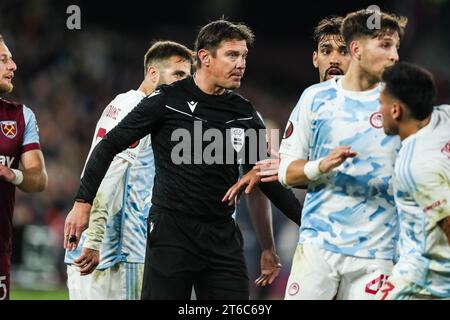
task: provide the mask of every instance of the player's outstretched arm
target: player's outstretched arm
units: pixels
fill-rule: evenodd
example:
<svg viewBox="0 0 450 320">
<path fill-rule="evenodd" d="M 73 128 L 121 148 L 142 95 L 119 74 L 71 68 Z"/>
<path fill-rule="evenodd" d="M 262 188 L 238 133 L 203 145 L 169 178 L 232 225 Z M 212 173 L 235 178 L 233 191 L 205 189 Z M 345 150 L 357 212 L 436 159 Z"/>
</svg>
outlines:
<svg viewBox="0 0 450 320">
<path fill-rule="evenodd" d="M 78 245 L 81 233 L 88 227 L 90 210 L 94 199 L 100 185 L 115 155 L 128 148 L 131 144 L 149 134 L 157 127 L 162 120 L 165 114 L 163 94 L 158 91 L 145 98 L 113 129 L 102 139 L 94 149 L 85 167 L 84 174 L 79 189 L 75 198 L 77 199 L 72 210 L 67 217 L 65 222 L 64 247 L 70 250 L 74 250 Z M 75 239 L 73 242 L 68 242 L 70 238 Z"/>
<path fill-rule="evenodd" d="M 297 160 L 281 155 L 281 160 L 278 175 L 280 183 L 288 187 L 308 184 L 310 182 L 318 179 L 320 176 L 329 172 L 333 169 L 339 166 L 347 159 L 357 156 L 357 153 L 351 150 L 351 147 L 347 146 L 340 146 L 333 149 L 326 157 L 316 160 L 310 161 L 298 159 Z"/>
<path fill-rule="evenodd" d="M 280 157 L 278 152 L 272 149 L 270 153 L 271 158 L 259 161 L 255 165 L 253 169 L 258 170 L 257 175 L 261 178 L 261 182 L 271 182 L 278 181 L 278 171 L 280 163 Z"/>
</svg>

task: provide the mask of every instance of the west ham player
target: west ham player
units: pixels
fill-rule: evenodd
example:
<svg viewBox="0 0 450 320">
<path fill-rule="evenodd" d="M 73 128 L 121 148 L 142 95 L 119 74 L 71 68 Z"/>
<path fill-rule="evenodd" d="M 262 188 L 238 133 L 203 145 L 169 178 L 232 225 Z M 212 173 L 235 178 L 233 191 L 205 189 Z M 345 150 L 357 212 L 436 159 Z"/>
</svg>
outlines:
<svg viewBox="0 0 450 320">
<path fill-rule="evenodd" d="M 397 233 L 397 217 L 390 182 L 393 171 L 396 154 L 400 146 L 399 138 L 386 136 L 382 129 L 382 121 L 379 107 L 380 79 L 385 68 L 394 64 L 399 59 L 398 49 L 407 18 L 398 18 L 393 15 L 369 10 L 361 10 L 347 15 L 343 21 L 341 32 L 351 56 L 349 68 L 346 74 L 313 86 L 305 90 L 290 117 L 280 149 L 281 161 L 279 171 L 279 181 L 287 187 L 308 184 L 308 191 L 305 201 L 299 240 L 285 294 L 285 299 L 373 299 L 383 281 L 391 271 Z M 376 18 L 380 23 L 380 28 L 369 28 L 368 19 Z"/>
<path fill-rule="evenodd" d="M 76 251 L 66 251 L 65 263 L 67 263 L 69 297 L 73 300 L 107 299 L 122 300 L 139 299 L 141 294 L 147 232 L 147 217 L 150 205 L 155 168 L 150 136 L 146 136 L 116 156 L 110 166 L 101 184 L 92 207 L 90 221 L 88 230 L 82 235 L 79 246 Z M 149 49 L 144 58 L 144 80 L 138 88 L 119 95 L 106 107 L 96 127 L 90 153 L 100 140 L 126 116 L 142 99 L 153 92 L 158 85 L 173 83 L 190 75 L 193 61 L 193 52 L 183 45 L 170 41 L 157 41 Z"/>
<path fill-rule="evenodd" d="M 151 133 L 155 158 L 156 172 L 150 213 L 155 219 L 155 225 L 148 237 L 142 298 L 157 299 L 188 299 L 194 284 L 198 299 L 248 299 L 249 290 L 247 273 L 242 250 L 243 246 L 242 237 L 238 228 L 231 216 L 235 209 L 221 202 L 222 195 L 238 177 L 240 164 L 248 171 L 259 157 L 248 150 L 255 145 L 246 143 L 245 135 L 254 133 L 256 140 L 264 131 L 264 124 L 250 103 L 232 91 L 239 87 L 245 70 L 248 44 L 252 43 L 253 35 L 249 28 L 241 24 L 237 25 L 224 20 L 218 20 L 210 23 L 201 29 L 196 41 L 197 71 L 194 76 L 167 86 L 163 86 L 146 98 L 131 112 L 95 148 L 87 164 L 75 205 L 66 220 L 65 230 L 76 237 L 75 243 L 70 243 L 68 235 L 64 244 L 71 250 L 78 245 L 78 238 L 88 222 L 90 206 L 109 164 L 115 155 L 137 139 Z M 293 195 L 276 183 L 260 187 L 280 209 L 289 216 L 299 215 L 300 205 Z M 273 237 L 269 217 L 257 217 L 256 229 L 264 249 L 274 250 Z M 209 143 L 214 137 L 223 148 L 211 148 Z M 264 151 L 265 147 L 265 138 L 253 142 Z"/>
<path fill-rule="evenodd" d="M 37 124 L 34 113 L 29 108 L 22 104 L 8 101 L 0 97 L 0 200 L 1 204 L 0 211 L 0 300 L 9 299 L 10 281 L 10 261 L 12 246 L 12 219 L 14 207 L 16 186 L 25 192 L 42 192 L 47 185 L 47 175 L 43 155 L 40 148 Z M 0 34 L 0 94 L 10 93 L 13 89 L 12 80 L 17 67 L 7 46 L 2 36 Z"/>
<path fill-rule="evenodd" d="M 395 200 L 399 215 L 400 232 L 399 243 L 399 259 L 393 269 L 391 277 L 379 294 L 381 299 L 423 299 L 450 298 L 450 105 L 432 106 L 436 90 L 431 74 L 418 66 L 406 63 L 399 63 L 385 71 L 382 78 L 385 85 L 380 97 L 384 131 L 389 135 L 399 135 L 402 145 L 396 161 L 393 182 Z"/>
</svg>

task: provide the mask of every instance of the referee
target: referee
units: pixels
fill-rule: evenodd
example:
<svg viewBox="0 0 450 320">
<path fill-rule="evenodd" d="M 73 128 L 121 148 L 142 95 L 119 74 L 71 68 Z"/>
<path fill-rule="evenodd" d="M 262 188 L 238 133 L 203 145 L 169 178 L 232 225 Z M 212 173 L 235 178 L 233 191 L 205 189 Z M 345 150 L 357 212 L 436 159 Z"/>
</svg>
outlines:
<svg viewBox="0 0 450 320">
<path fill-rule="evenodd" d="M 142 299 L 189 299 L 193 285 L 198 299 L 249 299 L 248 277 L 243 252 L 243 238 L 232 216 L 234 208 L 221 201 L 228 189 L 238 180 L 240 167 L 247 173 L 260 158 L 259 154 L 267 155 L 265 135 L 258 134 L 266 128 L 250 102 L 232 91 L 239 88 L 246 66 L 247 46 L 252 44 L 254 37 L 252 31 L 244 24 L 234 24 L 225 20 L 218 20 L 208 24 L 201 29 L 196 40 L 197 70 L 194 76 L 167 86 L 162 86 L 141 101 L 94 149 L 85 169 L 73 208 L 66 219 L 64 246 L 70 250 L 76 249 L 82 231 L 87 228 L 91 205 L 100 184 L 114 156 L 147 134 L 151 134 L 156 170 L 151 209 L 149 215 L 152 224 L 149 228 L 142 294 Z M 299 221 L 301 205 L 292 193 L 276 182 L 259 185 L 261 189 L 275 205 L 292 220 Z M 271 247 L 275 256 L 270 216 L 264 215 L 254 223 L 263 251 Z M 74 234 L 76 239 L 69 240 Z"/>
</svg>

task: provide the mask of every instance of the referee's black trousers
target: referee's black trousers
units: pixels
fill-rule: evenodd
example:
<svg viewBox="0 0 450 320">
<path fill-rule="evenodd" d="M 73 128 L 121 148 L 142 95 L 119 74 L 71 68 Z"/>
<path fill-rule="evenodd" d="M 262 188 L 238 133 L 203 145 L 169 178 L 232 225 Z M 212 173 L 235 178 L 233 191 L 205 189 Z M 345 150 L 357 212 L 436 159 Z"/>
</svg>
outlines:
<svg viewBox="0 0 450 320">
<path fill-rule="evenodd" d="M 243 250 L 243 239 L 239 228 L 234 220 L 230 218 L 225 221 L 213 222 L 206 222 L 183 215 L 178 215 L 174 213 L 160 212 L 155 219 L 153 228 L 149 227 L 141 299 L 164 299 L 171 300 L 176 299 L 187 300 L 191 298 L 192 288 L 194 288 L 197 300 L 245 300 L 249 299 L 249 285 Z"/>
</svg>

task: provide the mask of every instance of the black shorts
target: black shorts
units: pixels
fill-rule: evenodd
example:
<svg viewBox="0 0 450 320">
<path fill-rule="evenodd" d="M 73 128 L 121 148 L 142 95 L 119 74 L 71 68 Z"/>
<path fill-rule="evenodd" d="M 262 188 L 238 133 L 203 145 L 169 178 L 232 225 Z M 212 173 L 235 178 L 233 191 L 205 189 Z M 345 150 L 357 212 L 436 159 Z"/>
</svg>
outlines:
<svg viewBox="0 0 450 320">
<path fill-rule="evenodd" d="M 249 299 L 249 285 L 243 250 L 243 237 L 234 219 L 218 222 L 204 222 L 187 216 L 165 213 L 160 213 L 155 220 L 153 227 L 149 227 L 142 293 L 142 299 L 190 299 L 192 287 L 194 287 L 197 299 Z"/>
<path fill-rule="evenodd" d="M 0 254 L 0 300 L 9 300 L 10 282 L 10 260 L 11 256 L 10 255 Z"/>
</svg>

